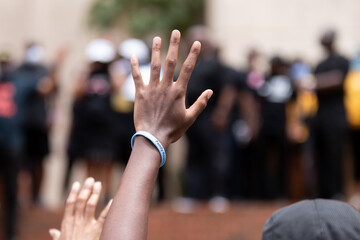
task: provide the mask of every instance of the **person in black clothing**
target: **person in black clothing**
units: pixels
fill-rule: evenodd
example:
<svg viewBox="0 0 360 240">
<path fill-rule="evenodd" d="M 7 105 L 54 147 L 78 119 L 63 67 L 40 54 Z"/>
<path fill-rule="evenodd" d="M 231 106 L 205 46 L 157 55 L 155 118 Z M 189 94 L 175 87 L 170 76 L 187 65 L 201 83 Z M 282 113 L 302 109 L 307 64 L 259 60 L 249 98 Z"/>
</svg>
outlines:
<svg viewBox="0 0 360 240">
<path fill-rule="evenodd" d="M 190 43 L 194 39 L 200 39 L 203 45 L 202 51 L 197 62 L 188 86 L 187 103 L 190 105 L 195 102 L 200 93 L 206 89 L 210 89 L 214 90 L 214 94 L 212 98 L 209 102 L 207 108 L 194 124 L 187 132 L 187 136 L 189 141 L 189 149 L 185 173 L 185 179 L 186 185 L 185 192 L 185 196 L 193 199 L 204 200 L 211 199 L 210 206 L 214 211 L 225 211 L 227 207 L 228 183 L 230 171 L 230 161 L 229 126 L 231 111 L 236 98 L 236 89 L 231 81 L 232 75 L 227 67 L 222 64 L 217 56 L 218 48 L 214 42 L 211 42 L 206 29 L 201 26 L 195 26 L 189 33 Z"/>
<path fill-rule="evenodd" d="M 273 198 L 282 198 L 287 196 L 287 155 L 286 151 L 287 147 L 286 130 L 286 105 L 293 95 L 292 81 L 288 75 L 288 65 L 286 61 L 279 57 L 273 57 L 271 60 L 271 71 L 270 75 L 266 80 L 262 87 L 258 89 L 258 93 L 261 98 L 261 110 L 262 125 L 259 134 L 257 154 L 256 158 L 258 169 L 256 178 L 258 191 L 263 191 L 256 194 L 258 197 Z"/>
<path fill-rule="evenodd" d="M 48 116 L 51 103 L 50 94 L 43 95 L 35 91 L 32 91 L 27 98 L 26 102 L 23 127 L 24 135 L 24 155 L 21 168 L 29 172 L 32 180 L 32 197 L 34 203 L 40 203 L 39 195 L 43 174 L 43 160 L 49 153 L 49 144 L 48 133 L 49 127 Z M 56 91 L 57 80 L 56 71 L 62 60 L 62 51 L 60 51 L 51 69 L 42 63 L 45 51 L 39 44 L 32 42 L 26 45 L 26 49 L 24 62 L 15 70 L 14 75 L 20 81 L 34 82 L 35 84 L 39 82 L 44 78 L 53 78 L 55 86 L 51 88 Z"/>
<path fill-rule="evenodd" d="M 342 146 L 346 129 L 346 118 L 343 100 L 344 96 L 343 84 L 349 68 L 349 61 L 338 53 L 335 47 L 336 33 L 332 30 L 327 30 L 321 38 L 321 43 L 327 55 L 325 59 L 318 64 L 314 71 L 317 84 L 315 89 L 318 99 L 319 106 L 318 111 L 314 119 L 312 130 L 312 135 L 314 142 L 315 157 L 317 161 L 318 183 L 318 191 L 319 197 L 326 198 L 343 198 L 344 191 L 343 180 L 343 151 Z"/>
<path fill-rule="evenodd" d="M 113 88 L 109 70 L 109 65 L 115 56 L 115 49 L 110 41 L 103 39 L 96 39 L 89 43 L 86 50 L 87 57 L 90 61 L 88 71 L 82 74 L 76 83 L 75 89 L 74 118 L 68 152 L 73 162 L 75 158 L 81 158 L 86 160 L 88 169 L 88 176 L 94 176 L 103 182 L 105 191 L 105 197 L 109 199 L 110 193 L 110 173 L 116 154 L 117 147 L 115 125 L 116 124 L 115 113 L 111 105 L 111 99 Z"/>
<path fill-rule="evenodd" d="M 24 151 L 24 143 L 25 137 L 23 131 L 23 126 L 25 118 L 27 102 L 30 95 L 36 92 L 43 95 L 48 94 L 53 91 L 55 85 L 53 78 L 43 78 L 39 81 L 24 81 L 21 74 L 17 71 L 13 72 L 4 71 L 7 64 L 2 63 L 0 87 L 0 171 L 1 177 L 4 183 L 6 206 L 4 209 L 6 209 L 6 239 L 14 239 L 16 228 L 16 204 L 17 196 L 16 192 L 17 188 L 17 176 L 21 155 Z"/>
</svg>

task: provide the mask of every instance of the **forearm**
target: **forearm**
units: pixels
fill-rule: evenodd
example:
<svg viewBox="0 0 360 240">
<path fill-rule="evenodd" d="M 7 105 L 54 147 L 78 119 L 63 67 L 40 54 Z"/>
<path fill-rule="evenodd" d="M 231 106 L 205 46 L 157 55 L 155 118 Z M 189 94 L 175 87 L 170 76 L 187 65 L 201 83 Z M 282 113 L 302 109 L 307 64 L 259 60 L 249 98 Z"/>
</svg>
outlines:
<svg viewBox="0 0 360 240">
<path fill-rule="evenodd" d="M 318 74 L 315 75 L 317 81 L 316 90 L 319 91 L 327 91 L 342 88 L 342 84 L 343 82 L 344 76 L 342 72 L 338 70 L 334 70 L 330 71 Z"/>
<path fill-rule="evenodd" d="M 256 137 L 258 133 L 260 123 L 260 119 L 259 115 L 260 109 L 259 105 L 252 93 L 251 93 L 247 90 L 241 90 L 239 93 L 238 102 L 239 110 L 240 114 L 244 119 L 250 128 L 252 136 L 252 137 Z"/>
<path fill-rule="evenodd" d="M 114 198 L 109 215 L 107 217 L 101 239 L 117 239 L 128 240 L 132 239 L 137 240 L 142 239 L 146 239 L 147 235 L 148 214 L 151 202 L 151 199 L 160 163 L 160 154 L 153 144 L 148 140 L 141 136 L 136 136 L 134 146 L 131 155 L 117 192 Z"/>
<path fill-rule="evenodd" d="M 237 93 L 237 92 L 234 86 L 230 85 L 226 85 L 221 91 L 216 105 L 216 109 L 220 109 L 227 117 L 229 115 L 234 105 L 236 99 Z"/>
</svg>

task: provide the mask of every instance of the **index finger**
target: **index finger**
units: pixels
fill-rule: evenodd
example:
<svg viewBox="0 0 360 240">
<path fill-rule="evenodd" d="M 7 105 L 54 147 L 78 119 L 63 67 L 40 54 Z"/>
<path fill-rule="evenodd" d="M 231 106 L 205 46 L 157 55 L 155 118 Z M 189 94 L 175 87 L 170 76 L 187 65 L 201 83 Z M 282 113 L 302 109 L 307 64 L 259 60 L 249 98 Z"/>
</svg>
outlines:
<svg viewBox="0 0 360 240">
<path fill-rule="evenodd" d="M 177 84 L 179 84 L 182 88 L 186 89 L 191 75 L 195 66 L 197 59 L 200 53 L 201 48 L 201 44 L 199 41 L 195 41 L 192 46 L 190 51 L 181 69 L 181 71 L 177 80 Z"/>
</svg>

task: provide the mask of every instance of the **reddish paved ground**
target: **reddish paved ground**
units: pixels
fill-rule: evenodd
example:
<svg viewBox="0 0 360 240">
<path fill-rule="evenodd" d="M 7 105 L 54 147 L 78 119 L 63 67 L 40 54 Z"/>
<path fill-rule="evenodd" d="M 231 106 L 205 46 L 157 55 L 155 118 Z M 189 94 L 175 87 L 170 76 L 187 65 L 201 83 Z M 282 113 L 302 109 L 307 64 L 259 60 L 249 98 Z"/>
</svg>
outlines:
<svg viewBox="0 0 360 240">
<path fill-rule="evenodd" d="M 206 204 L 199 206 L 195 212 L 191 214 L 181 214 L 173 212 L 169 204 L 165 204 L 158 206 L 152 208 L 150 216 L 149 229 L 149 240 L 254 240 L 259 240 L 261 236 L 261 230 L 267 218 L 276 210 L 287 204 L 283 202 L 279 203 L 269 202 L 236 202 L 232 204 L 230 211 L 224 214 L 217 214 L 210 211 Z M 48 228 L 60 226 L 62 212 L 52 212 L 40 209 L 31 209 L 20 212 L 20 240 L 49 240 Z M 0 221 L 0 226 L 4 225 Z"/>
</svg>

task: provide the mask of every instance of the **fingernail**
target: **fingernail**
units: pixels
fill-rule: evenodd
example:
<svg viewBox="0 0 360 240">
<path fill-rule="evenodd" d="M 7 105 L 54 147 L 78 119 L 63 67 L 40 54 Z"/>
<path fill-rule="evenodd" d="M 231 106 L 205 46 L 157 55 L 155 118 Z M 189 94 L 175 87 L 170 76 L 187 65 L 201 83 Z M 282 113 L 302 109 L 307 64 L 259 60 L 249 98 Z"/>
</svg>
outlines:
<svg viewBox="0 0 360 240">
<path fill-rule="evenodd" d="M 161 38 L 157 36 L 155 37 L 154 37 L 153 41 L 154 45 L 159 45 L 161 41 Z"/>
<path fill-rule="evenodd" d="M 213 92 L 214 91 L 210 90 L 207 95 L 208 101 L 210 99 L 213 94 Z"/>
<path fill-rule="evenodd" d="M 131 58 L 131 62 L 135 63 L 137 58 L 136 55 L 132 55 Z"/>
<path fill-rule="evenodd" d="M 80 189 L 80 184 L 77 180 L 76 182 L 74 182 L 72 186 L 72 190 L 77 191 Z"/>
<path fill-rule="evenodd" d="M 84 185 L 89 186 L 93 185 L 95 181 L 94 178 L 90 177 L 91 178 L 87 178 Z"/>
<path fill-rule="evenodd" d="M 102 186 L 101 182 L 97 181 L 96 183 L 95 181 L 94 187 L 94 191 L 99 192 L 101 191 L 101 186 Z"/>
<path fill-rule="evenodd" d="M 193 44 L 194 50 L 196 51 L 200 51 L 201 49 L 201 43 L 199 41 L 195 41 Z"/>
<path fill-rule="evenodd" d="M 180 31 L 176 29 L 172 31 L 172 36 L 178 38 L 180 37 Z"/>
<path fill-rule="evenodd" d="M 114 199 L 110 199 L 109 203 L 107 204 L 110 206 L 112 204 L 113 200 Z"/>
</svg>

